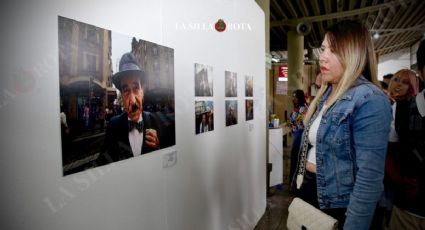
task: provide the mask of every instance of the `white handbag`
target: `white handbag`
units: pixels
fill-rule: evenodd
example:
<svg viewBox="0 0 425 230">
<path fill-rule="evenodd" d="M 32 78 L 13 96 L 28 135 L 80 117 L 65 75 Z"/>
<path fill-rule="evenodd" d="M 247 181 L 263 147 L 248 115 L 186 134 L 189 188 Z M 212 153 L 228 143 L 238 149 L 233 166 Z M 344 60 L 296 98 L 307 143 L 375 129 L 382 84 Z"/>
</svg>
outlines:
<svg viewBox="0 0 425 230">
<path fill-rule="evenodd" d="M 290 230 L 300 230 L 304 229 L 311 230 L 332 230 L 338 228 L 338 221 L 334 218 L 326 214 L 303 200 L 299 198 L 294 198 L 290 205 L 288 209 L 289 213 L 287 221 L 287 228 Z"/>
</svg>

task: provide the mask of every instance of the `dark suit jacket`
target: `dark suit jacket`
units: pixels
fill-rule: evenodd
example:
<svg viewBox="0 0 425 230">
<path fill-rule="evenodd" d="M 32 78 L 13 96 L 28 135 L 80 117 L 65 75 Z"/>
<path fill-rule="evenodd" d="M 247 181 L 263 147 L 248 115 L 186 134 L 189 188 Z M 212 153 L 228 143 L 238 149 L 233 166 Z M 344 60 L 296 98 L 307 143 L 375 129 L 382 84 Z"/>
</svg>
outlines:
<svg viewBox="0 0 425 230">
<path fill-rule="evenodd" d="M 394 161 L 397 172 L 403 180 L 407 179 L 412 180 L 416 180 L 417 184 L 411 184 L 411 182 L 406 181 L 404 182 L 410 186 L 394 186 L 394 203 L 397 207 L 421 216 L 425 216 L 425 131 L 425 118 L 420 115 L 416 102 L 416 97 L 411 97 L 409 99 L 397 102 L 395 121 L 395 126 L 399 139 L 396 150 L 393 154 Z"/>
<path fill-rule="evenodd" d="M 110 121 L 107 128 L 104 146 L 96 162 L 98 166 L 103 165 L 114 162 L 133 157 L 134 156 L 131 148 L 128 136 L 129 132 L 128 123 L 128 118 L 127 113 L 123 113 L 123 114 L 113 117 Z M 145 142 L 145 137 L 146 129 L 153 129 L 157 130 L 158 137 L 161 145 L 160 130 L 159 131 L 160 125 L 152 114 L 148 112 L 142 112 L 143 120 L 143 146 L 141 154 L 144 154 L 156 150 L 148 147 Z"/>
</svg>

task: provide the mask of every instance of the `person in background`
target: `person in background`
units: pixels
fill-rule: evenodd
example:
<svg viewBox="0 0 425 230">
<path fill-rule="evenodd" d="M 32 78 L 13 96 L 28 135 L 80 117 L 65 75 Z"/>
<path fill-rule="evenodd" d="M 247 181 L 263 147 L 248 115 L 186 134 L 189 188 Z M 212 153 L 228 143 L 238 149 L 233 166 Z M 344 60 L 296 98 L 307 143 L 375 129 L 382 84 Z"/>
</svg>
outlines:
<svg viewBox="0 0 425 230">
<path fill-rule="evenodd" d="M 245 104 L 246 108 L 246 120 L 253 120 L 254 116 L 253 105 L 253 100 L 246 100 Z"/>
<path fill-rule="evenodd" d="M 386 160 L 384 184 L 384 191 L 376 209 L 372 224 L 370 229 L 381 229 L 388 227 L 393 204 L 394 188 L 397 183 L 393 183 L 399 180 L 399 176 L 395 175 L 397 170 L 394 167 L 394 156 L 398 150 L 398 136 L 395 129 L 395 114 L 397 101 L 401 101 L 416 95 L 419 87 L 418 80 L 414 71 L 407 69 L 403 69 L 396 72 L 391 79 L 387 92 L 392 102 L 394 102 L 392 106 L 392 111 L 393 119 L 391 123 Z"/>
<path fill-rule="evenodd" d="M 393 230 L 398 229 L 425 229 L 425 92 L 424 88 L 421 92 L 414 96 L 397 102 L 395 114 L 395 128 L 398 138 L 398 147 L 393 157 L 393 172 L 391 179 L 395 186 L 394 199 L 394 205 L 389 225 L 389 229 Z M 417 51 L 417 63 L 419 74 L 423 82 L 425 75 L 425 40 L 422 40 Z"/>
<path fill-rule="evenodd" d="M 61 129 L 63 133 L 69 133 L 69 127 L 68 127 L 66 115 L 62 106 L 61 105 L 60 111 L 61 109 L 60 115 Z"/>
<path fill-rule="evenodd" d="M 393 76 L 393 73 L 389 73 L 383 76 L 383 82 L 386 83 L 387 87 L 389 85 L 390 81 Z"/>
<path fill-rule="evenodd" d="M 321 52 L 319 60 L 323 83 L 321 88 L 316 97 L 309 106 L 304 122 L 305 126 L 296 178 L 297 196 L 338 220 L 339 229 L 351 230 L 368 229 L 372 219 L 375 208 L 383 190 L 383 182 L 386 150 L 391 119 L 391 108 L 389 100 L 380 87 L 377 78 L 377 68 L 376 57 L 370 33 L 364 25 L 355 21 L 344 20 L 340 21 L 328 28 L 321 46 Z"/>
<path fill-rule="evenodd" d="M 211 110 L 210 111 L 208 114 L 208 126 L 210 131 L 214 130 L 214 112 L 215 111 Z"/>
<path fill-rule="evenodd" d="M 396 72 L 391 79 L 389 84 L 388 91 L 390 97 L 392 101 L 399 101 L 404 100 L 413 96 L 416 96 L 419 90 L 419 80 L 414 71 L 407 69 L 403 69 Z"/>
<path fill-rule="evenodd" d="M 209 131 L 209 128 L 207 120 L 207 112 L 205 112 L 201 114 L 201 121 L 199 125 L 199 133 L 201 133 Z"/>
<path fill-rule="evenodd" d="M 382 81 L 380 81 L 381 88 L 385 91 L 383 92 L 387 92 L 388 88 L 388 84 L 386 82 Z"/>
<path fill-rule="evenodd" d="M 321 86 L 323 81 L 322 82 L 322 77 L 321 73 L 318 73 L 316 77 L 315 84 L 316 85 L 319 90 Z"/>
<path fill-rule="evenodd" d="M 318 90 L 319 91 L 322 84 L 322 79 L 320 71 L 316 76 L 315 81 L 311 86 L 310 91 L 311 91 L 310 96 L 311 94 L 310 101 L 311 102 L 317 94 Z"/>
<path fill-rule="evenodd" d="M 291 157 L 290 169 L 290 173 L 289 177 L 292 184 L 293 177 L 297 166 L 299 149 L 300 147 L 302 134 L 304 130 L 304 125 L 303 123 L 304 117 L 308 107 L 305 99 L 304 90 L 296 89 L 293 94 L 293 103 L 294 109 L 290 116 L 290 122 L 292 133 Z"/>
<path fill-rule="evenodd" d="M 90 123 L 90 109 L 88 105 L 89 104 L 85 104 L 83 108 L 83 114 L 84 124 L 86 128 L 88 128 L 90 124 L 89 121 Z"/>
<path fill-rule="evenodd" d="M 70 129 L 67 122 L 67 117 L 64 110 L 64 108 L 61 104 L 60 109 L 60 116 L 61 132 L 62 150 L 64 152 L 69 152 L 71 148 L 70 149 L 71 143 L 71 136 Z"/>
<path fill-rule="evenodd" d="M 228 109 L 226 117 L 226 126 L 234 125 L 237 124 L 237 120 L 236 116 L 235 109 L 232 104 L 228 107 Z"/>
</svg>

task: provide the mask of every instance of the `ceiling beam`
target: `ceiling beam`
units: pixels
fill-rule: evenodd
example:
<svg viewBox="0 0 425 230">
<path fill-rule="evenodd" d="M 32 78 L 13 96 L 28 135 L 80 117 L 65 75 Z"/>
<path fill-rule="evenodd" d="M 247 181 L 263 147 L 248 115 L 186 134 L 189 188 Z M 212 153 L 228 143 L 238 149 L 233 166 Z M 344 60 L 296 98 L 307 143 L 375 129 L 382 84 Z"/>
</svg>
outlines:
<svg viewBox="0 0 425 230">
<path fill-rule="evenodd" d="M 395 7 L 390 7 L 390 8 L 382 12 L 386 12 L 384 18 L 384 20 L 376 27 L 372 27 L 377 29 L 384 28 L 389 28 L 389 23 L 393 20 L 395 19 L 395 15 L 396 11 L 395 12 Z M 376 40 L 376 44 L 375 48 L 378 49 L 383 47 L 383 39 L 378 39 L 380 40 Z M 373 30 L 369 30 L 372 32 L 373 32 Z M 382 35 L 381 33 L 380 35 Z"/>
<path fill-rule="evenodd" d="M 337 12 L 343 12 L 343 8 L 344 4 L 343 1 L 337 1 Z"/>
<path fill-rule="evenodd" d="M 317 1 L 313 1 L 313 10 L 315 15 L 320 15 L 320 9 Z M 325 31 L 323 25 L 323 23 L 318 23 L 319 33 L 319 35 L 320 39 L 325 32 L 323 31 Z"/>
<path fill-rule="evenodd" d="M 394 48 L 407 45 L 410 45 L 418 41 L 418 38 L 416 38 L 403 42 L 399 43 L 395 45 L 389 46 L 379 49 L 375 50 L 375 52 L 380 52 L 385 50 Z"/>
<path fill-rule="evenodd" d="M 270 26 L 273 27 L 287 25 L 295 25 L 300 21 L 316 22 L 321 21 L 339 18 L 344 17 L 348 17 L 367 13 L 379 10 L 379 9 L 388 8 L 395 5 L 399 5 L 400 1 L 398 0 L 397 0 L 389 2 L 370 6 L 358 9 L 338 12 L 315 16 L 303 17 L 294 19 L 284 20 L 274 21 L 270 22 Z M 407 0 L 405 1 L 406 5 L 409 1 L 410 2 L 415 0 Z"/>
<path fill-rule="evenodd" d="M 408 27 L 408 26 L 411 22 L 411 20 L 416 19 L 418 13 L 423 11 L 424 1 L 421 1 L 417 4 L 413 4 L 409 7 L 404 10 L 401 10 L 405 13 L 400 14 L 399 12 L 396 17 L 393 21 L 397 23 L 392 25 L 391 24 L 390 28 L 403 28 Z M 391 46 L 391 44 L 397 43 L 397 40 L 399 40 L 398 36 L 389 36 L 382 45 L 382 47 Z"/>
<path fill-rule="evenodd" d="M 298 16 L 296 11 L 294 7 L 291 3 L 291 1 L 282 1 L 286 6 L 287 10 L 288 8 L 290 12 L 294 18 L 297 18 Z"/>
<path fill-rule="evenodd" d="M 328 1 L 324 1 L 324 3 L 325 15 L 331 13 L 332 11 L 332 6 L 333 2 L 330 0 Z M 329 27 L 329 25 L 333 23 L 332 20 L 326 20 L 319 23 L 321 24 L 325 27 L 323 28 Z"/>
<path fill-rule="evenodd" d="M 392 28 L 386 29 L 371 29 L 368 31 L 375 32 L 398 32 L 415 31 L 425 31 L 425 23 L 421 24 L 419 24 L 415 26 L 406 28 L 396 28 L 390 29 Z M 384 35 L 386 35 L 385 33 Z"/>
<path fill-rule="evenodd" d="M 315 13 L 313 12 L 310 13 L 308 9 L 310 8 L 312 8 L 307 6 L 305 1 L 300 1 L 299 3 L 301 7 L 300 8 L 303 15 L 311 15 L 311 14 L 315 15 Z M 306 35 L 312 38 L 307 40 L 318 40 L 318 37 L 320 37 L 320 34 L 317 34 L 318 31 L 314 29 L 314 25 L 312 23 L 311 27 L 312 27 L 310 34 Z M 305 42 L 307 41 L 306 39 Z"/>
<path fill-rule="evenodd" d="M 271 6 L 273 6 L 270 8 L 276 8 L 279 13 L 279 15 L 286 19 L 287 19 L 287 16 L 286 15 L 276 0 L 272 0 L 271 2 Z"/>
<path fill-rule="evenodd" d="M 355 5 L 356 1 L 349 1 L 349 10 L 353 10 L 355 7 Z"/>
</svg>

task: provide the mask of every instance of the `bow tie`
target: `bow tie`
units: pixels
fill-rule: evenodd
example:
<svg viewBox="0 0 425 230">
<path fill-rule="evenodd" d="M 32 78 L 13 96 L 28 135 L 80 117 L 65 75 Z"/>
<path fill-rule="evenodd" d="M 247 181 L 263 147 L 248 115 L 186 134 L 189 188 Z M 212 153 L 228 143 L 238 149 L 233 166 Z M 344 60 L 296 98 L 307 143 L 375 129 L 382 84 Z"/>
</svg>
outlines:
<svg viewBox="0 0 425 230">
<path fill-rule="evenodd" d="M 128 121 L 129 132 L 130 130 L 131 132 L 134 128 L 136 129 L 140 132 L 144 131 L 143 130 L 143 121 L 137 122 L 132 121 Z"/>
</svg>

